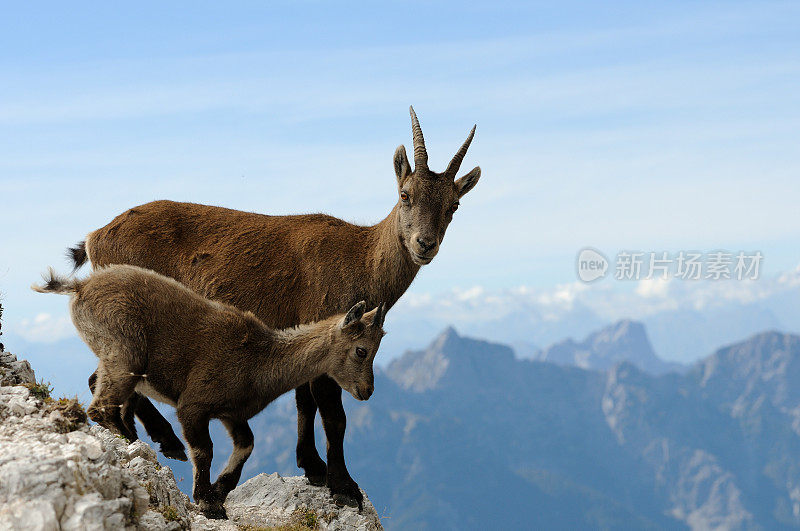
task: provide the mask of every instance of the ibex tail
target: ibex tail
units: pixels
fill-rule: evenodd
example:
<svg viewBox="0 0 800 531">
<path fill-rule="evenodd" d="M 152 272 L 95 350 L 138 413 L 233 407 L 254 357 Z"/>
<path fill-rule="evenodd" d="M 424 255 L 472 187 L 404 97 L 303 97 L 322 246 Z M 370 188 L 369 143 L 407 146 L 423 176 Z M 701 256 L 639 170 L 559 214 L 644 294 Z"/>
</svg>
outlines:
<svg viewBox="0 0 800 531">
<path fill-rule="evenodd" d="M 87 262 L 88 258 L 85 241 L 81 241 L 73 247 L 67 249 L 67 256 L 73 263 L 73 273 L 79 269 L 83 265 Z"/>
<path fill-rule="evenodd" d="M 43 275 L 44 284 L 33 284 L 31 287 L 34 291 L 42 293 L 57 293 L 62 294 L 77 293 L 80 287 L 81 282 L 75 279 L 71 279 L 58 275 L 52 268 L 48 268 L 48 273 Z"/>
</svg>

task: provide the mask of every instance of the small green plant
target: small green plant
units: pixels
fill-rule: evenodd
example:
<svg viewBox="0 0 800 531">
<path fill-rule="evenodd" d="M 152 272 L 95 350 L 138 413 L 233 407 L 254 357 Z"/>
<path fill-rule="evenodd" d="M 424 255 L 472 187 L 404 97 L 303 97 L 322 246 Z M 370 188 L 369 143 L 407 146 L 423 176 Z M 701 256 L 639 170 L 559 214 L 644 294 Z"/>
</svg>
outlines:
<svg viewBox="0 0 800 531">
<path fill-rule="evenodd" d="M 53 390 L 51 383 L 41 380 L 36 383 L 27 383 L 23 385 L 28 388 L 30 392 L 34 397 L 44 401 L 48 401 Z"/>
<path fill-rule="evenodd" d="M 296 509 L 292 514 L 290 522 L 293 526 L 289 529 L 307 530 L 305 529 L 315 530 L 319 528 L 320 516 L 312 509 L 301 506 Z"/>
<path fill-rule="evenodd" d="M 154 489 L 150 481 L 142 481 L 141 484 L 144 487 L 148 494 L 151 500 L 151 507 L 153 506 L 154 490 Z"/>
<path fill-rule="evenodd" d="M 319 518 L 317 514 L 312 510 L 303 510 L 301 518 L 301 524 L 312 529 L 317 529 L 319 524 Z"/>
<path fill-rule="evenodd" d="M 68 397 L 64 396 L 52 402 L 52 407 L 68 411 L 75 416 L 82 418 L 84 423 L 86 420 L 86 412 L 76 394 L 72 397 Z"/>
<path fill-rule="evenodd" d="M 167 505 L 160 508 L 159 511 L 164 517 L 167 522 L 174 521 L 178 521 L 180 518 L 177 509 L 171 505 Z"/>
<path fill-rule="evenodd" d="M 57 422 L 57 426 L 58 431 L 65 433 L 78 429 L 87 423 L 87 416 L 82 404 L 78 400 L 77 395 L 71 398 L 64 397 L 54 400 L 49 397 L 44 400 L 48 411 L 58 411 L 61 415 Z"/>
<path fill-rule="evenodd" d="M 304 507 L 298 507 L 291 515 L 288 523 L 284 525 L 269 527 L 265 527 L 239 524 L 238 531 L 314 531 L 319 529 L 320 518 L 327 519 L 328 515 L 319 516 L 314 510 Z"/>
</svg>

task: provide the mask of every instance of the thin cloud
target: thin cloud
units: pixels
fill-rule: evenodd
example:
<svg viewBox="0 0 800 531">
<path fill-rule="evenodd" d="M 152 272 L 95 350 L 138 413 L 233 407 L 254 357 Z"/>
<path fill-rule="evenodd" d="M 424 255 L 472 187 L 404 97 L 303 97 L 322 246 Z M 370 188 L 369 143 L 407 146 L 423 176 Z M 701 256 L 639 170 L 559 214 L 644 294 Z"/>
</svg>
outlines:
<svg viewBox="0 0 800 531">
<path fill-rule="evenodd" d="M 62 339 L 75 336 L 77 335 L 69 317 L 65 315 L 59 315 L 55 316 L 48 313 L 39 313 L 33 317 L 21 319 L 16 326 L 11 327 L 10 331 L 17 334 L 27 341 L 39 343 L 54 343 Z"/>
</svg>

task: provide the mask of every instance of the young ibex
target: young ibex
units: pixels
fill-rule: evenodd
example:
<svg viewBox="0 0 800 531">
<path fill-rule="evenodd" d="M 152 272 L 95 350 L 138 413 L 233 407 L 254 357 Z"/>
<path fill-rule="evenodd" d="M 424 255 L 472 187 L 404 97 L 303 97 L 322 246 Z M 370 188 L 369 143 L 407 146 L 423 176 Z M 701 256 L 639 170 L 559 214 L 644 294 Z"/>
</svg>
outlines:
<svg viewBox="0 0 800 531">
<path fill-rule="evenodd" d="M 253 448 L 253 436 L 247 421 L 280 395 L 325 374 L 359 400 L 368 400 L 374 389 L 373 361 L 383 336 L 382 324 L 385 314 L 383 304 L 365 315 L 365 302 L 359 302 L 345 314 L 286 330 L 271 330 L 250 313 L 202 297 L 176 281 L 145 269 L 124 264 L 101 269 L 82 281 L 58 277 L 51 269 L 44 285 L 33 285 L 35 291 L 71 294 L 70 315 L 81 336 L 99 359 L 94 397 L 87 412 L 91 419 L 135 441 L 135 428 L 125 414 L 136 391 L 176 407 L 194 466 L 193 496 L 209 516 L 223 516 L 223 500 L 237 484 L 243 467 Z M 220 418 L 233 440 L 234 449 L 226 466 L 213 486 L 210 482 L 212 443 L 209 433 L 209 419 Z"/>
<path fill-rule="evenodd" d="M 390 309 L 412 282 L 421 266 L 432 262 L 462 197 L 476 185 L 482 171 L 477 167 L 459 179 L 456 175 L 473 138 L 475 127 L 442 174 L 428 169 L 426 149 L 420 125 L 412 107 L 411 112 L 414 149 L 414 171 L 402 145 L 394 153 L 398 201 L 387 217 L 374 226 L 357 226 L 327 215 L 269 216 L 195 204 L 158 201 L 132 208 L 91 234 L 70 252 L 77 268 L 89 259 L 95 268 L 113 264 L 131 264 L 151 269 L 176 279 L 202 295 L 252 312 L 270 327 L 283 328 L 321 319 L 347 310 L 356 301 L 365 300 L 371 308 L 383 300 Z M 346 470 L 343 447 L 346 420 L 339 386 L 325 375 L 297 388 L 298 428 L 297 463 L 313 483 L 325 482 L 340 501 L 361 503 L 361 492 Z M 160 444 L 165 456 L 185 459 L 182 445 L 168 424 L 148 400 L 141 399 L 135 409 L 152 439 Z M 314 418 L 318 407 L 328 441 L 327 468 L 314 445 Z"/>
</svg>

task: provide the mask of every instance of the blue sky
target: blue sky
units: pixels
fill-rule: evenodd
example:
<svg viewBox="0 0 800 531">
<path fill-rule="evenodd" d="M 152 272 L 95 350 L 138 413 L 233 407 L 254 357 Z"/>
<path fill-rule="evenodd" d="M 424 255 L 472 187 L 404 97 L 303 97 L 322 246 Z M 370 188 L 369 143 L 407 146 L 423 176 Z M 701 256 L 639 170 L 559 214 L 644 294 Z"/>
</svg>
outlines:
<svg viewBox="0 0 800 531">
<path fill-rule="evenodd" d="M 410 291 L 418 296 L 456 289 L 505 290 L 521 286 L 544 288 L 575 281 L 574 257 L 587 244 L 613 255 L 617 249 L 667 250 L 698 249 L 762 250 L 769 275 L 792 269 L 799 263 L 800 151 L 797 146 L 800 123 L 800 4 L 789 2 L 717 2 L 495 3 L 478 6 L 406 2 L 365 6 L 315 3 L 139 3 L 130 10 L 111 5 L 17 4 L 5 6 L 0 26 L 0 201 L 3 229 L 0 233 L 0 289 L 4 294 L 6 329 L 12 332 L 42 313 L 66 315 L 65 299 L 32 294 L 27 288 L 49 264 L 66 271 L 63 250 L 128 207 L 158 198 L 193 201 L 267 213 L 327 212 L 354 222 L 371 223 L 383 218 L 397 198 L 391 158 L 397 144 L 411 145 L 407 105 L 414 104 L 425 132 L 432 168 L 443 168 L 475 122 L 478 133 L 462 168 L 483 167 L 482 180 L 463 201 L 436 260 L 422 272 Z"/>
</svg>

